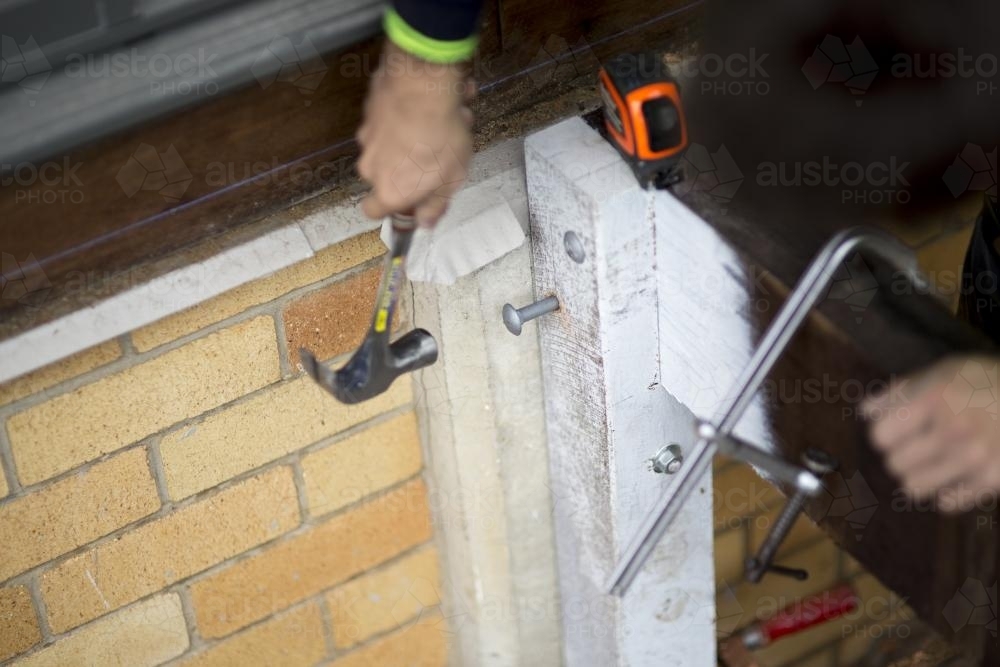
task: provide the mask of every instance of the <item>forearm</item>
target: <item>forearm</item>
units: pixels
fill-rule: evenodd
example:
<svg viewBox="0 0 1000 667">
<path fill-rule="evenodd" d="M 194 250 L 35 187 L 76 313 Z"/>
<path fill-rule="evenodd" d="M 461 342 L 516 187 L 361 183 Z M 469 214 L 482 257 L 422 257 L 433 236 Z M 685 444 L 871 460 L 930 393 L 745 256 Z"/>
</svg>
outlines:
<svg viewBox="0 0 1000 667">
<path fill-rule="evenodd" d="M 372 78 L 363 121 L 357 135 L 361 152 L 358 163 L 358 174 L 373 187 L 361 206 L 372 220 L 394 213 L 412 211 L 421 227 L 432 227 L 443 215 L 451 199 L 463 183 L 472 152 L 471 126 L 474 118 L 467 104 L 476 90 L 469 77 L 470 62 L 477 45 L 477 30 L 481 0 L 394 0 L 384 16 L 387 41 L 379 69 Z"/>
<path fill-rule="evenodd" d="M 470 59 L 476 49 L 479 16 L 482 4 L 481 0 L 393 0 L 386 12 L 384 25 L 387 36 L 392 42 L 405 51 L 430 62 L 445 63 L 459 62 Z"/>
</svg>

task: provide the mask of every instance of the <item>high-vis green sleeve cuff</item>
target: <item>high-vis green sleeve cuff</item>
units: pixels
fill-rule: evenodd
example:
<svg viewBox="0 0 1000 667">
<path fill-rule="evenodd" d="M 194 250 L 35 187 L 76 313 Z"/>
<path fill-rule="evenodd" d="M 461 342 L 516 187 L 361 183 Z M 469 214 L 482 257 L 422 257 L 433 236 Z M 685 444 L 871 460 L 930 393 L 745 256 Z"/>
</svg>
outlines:
<svg viewBox="0 0 1000 667">
<path fill-rule="evenodd" d="M 478 42 L 478 36 L 474 35 L 460 40 L 446 41 L 434 39 L 426 36 L 416 30 L 405 21 L 394 9 L 388 8 L 385 13 L 383 22 L 385 34 L 395 45 L 411 54 L 429 62 L 440 63 L 454 63 L 470 59 L 475 52 Z"/>
</svg>

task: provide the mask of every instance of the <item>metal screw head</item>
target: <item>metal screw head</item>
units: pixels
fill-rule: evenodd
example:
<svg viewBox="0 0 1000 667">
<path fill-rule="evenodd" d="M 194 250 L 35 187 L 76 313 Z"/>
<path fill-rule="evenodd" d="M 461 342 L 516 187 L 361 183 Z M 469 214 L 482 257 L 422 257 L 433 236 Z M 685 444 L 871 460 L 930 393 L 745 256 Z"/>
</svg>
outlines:
<svg viewBox="0 0 1000 667">
<path fill-rule="evenodd" d="M 522 327 L 523 323 L 519 311 L 510 304 L 508 303 L 503 306 L 502 313 L 503 322 L 510 333 L 516 335 L 520 335 L 522 331 Z"/>
<path fill-rule="evenodd" d="M 821 450 L 810 448 L 803 453 L 802 458 L 803 463 L 806 468 L 815 475 L 820 478 L 833 471 L 839 467 L 839 463 L 835 457 Z"/>
<path fill-rule="evenodd" d="M 646 462 L 650 471 L 660 474 L 674 474 L 679 471 L 683 463 L 683 457 L 680 445 L 673 443 L 660 448 L 654 456 Z"/>
<path fill-rule="evenodd" d="M 569 257 L 578 264 L 584 261 L 586 255 L 582 241 L 576 233 L 572 231 L 567 231 L 564 236 L 564 247 Z"/>
<path fill-rule="evenodd" d="M 523 324 L 548 313 L 554 312 L 560 308 L 558 298 L 554 296 L 549 296 L 520 308 L 515 308 L 508 303 L 503 306 L 502 317 L 506 327 L 513 335 L 520 335 Z"/>
</svg>

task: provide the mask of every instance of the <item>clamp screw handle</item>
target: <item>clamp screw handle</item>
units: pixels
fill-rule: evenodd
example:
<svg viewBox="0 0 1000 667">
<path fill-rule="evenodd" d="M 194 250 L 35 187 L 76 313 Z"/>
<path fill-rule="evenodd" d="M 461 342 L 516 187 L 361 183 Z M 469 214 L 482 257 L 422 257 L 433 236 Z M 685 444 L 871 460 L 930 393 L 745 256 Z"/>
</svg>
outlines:
<svg viewBox="0 0 1000 667">
<path fill-rule="evenodd" d="M 803 570 L 775 565 L 773 561 L 780 547 L 790 533 L 794 525 L 809 499 L 809 493 L 798 488 L 788 500 L 771 530 L 761 545 L 756 555 L 746 560 L 745 568 L 745 579 L 752 583 L 758 583 L 768 571 L 802 580 L 808 578 L 808 573 Z M 820 480 L 826 475 L 839 467 L 839 463 L 833 456 L 814 448 L 809 448 L 802 456 L 803 465 Z"/>
</svg>

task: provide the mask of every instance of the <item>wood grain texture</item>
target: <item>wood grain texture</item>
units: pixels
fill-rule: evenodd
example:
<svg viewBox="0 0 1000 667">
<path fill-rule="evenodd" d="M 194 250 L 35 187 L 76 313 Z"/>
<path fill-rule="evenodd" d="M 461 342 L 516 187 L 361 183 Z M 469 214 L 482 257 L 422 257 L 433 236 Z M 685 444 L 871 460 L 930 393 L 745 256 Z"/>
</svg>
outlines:
<svg viewBox="0 0 1000 667">
<path fill-rule="evenodd" d="M 642 189 L 614 150 L 582 121 L 574 117 L 527 138 L 525 151 L 532 226 L 532 246 L 536 299 L 555 294 L 561 309 L 539 320 L 556 538 L 562 605 L 568 611 L 563 621 L 567 665 L 707 665 L 715 663 L 713 544 L 711 495 L 711 472 L 700 481 L 703 502 L 693 502 L 668 532 L 627 595 L 619 599 L 607 595 L 604 588 L 617 560 L 636 532 L 644 515 L 673 479 L 650 471 L 646 461 L 667 441 L 685 442 L 693 431 L 693 415 L 661 385 L 661 360 L 665 346 L 657 320 L 660 294 L 652 195 Z M 571 231 L 579 236 L 586 253 L 581 264 L 568 257 L 562 238 Z"/>
<path fill-rule="evenodd" d="M 546 158 L 544 152 L 536 147 L 537 135 L 526 140 L 525 158 L 532 227 L 532 249 L 536 299 L 555 293 L 560 300 L 560 310 L 538 321 L 540 340 L 549 451 L 561 603 L 565 607 L 586 610 L 570 627 L 568 617 L 563 623 L 565 661 L 570 665 L 583 665 L 588 658 L 595 664 L 618 665 L 620 651 L 612 631 L 602 635 L 599 630 L 617 628 L 618 601 L 608 598 L 605 605 L 596 604 L 604 597 L 600 585 L 613 566 L 615 550 L 610 492 L 613 482 L 608 440 L 609 432 L 605 364 L 603 355 L 597 277 L 595 270 L 561 273 L 571 262 L 562 249 L 557 220 L 573 219 L 588 227 L 580 233 L 592 237 L 594 214 L 582 200 L 572 197 L 579 192 Z"/>
</svg>

